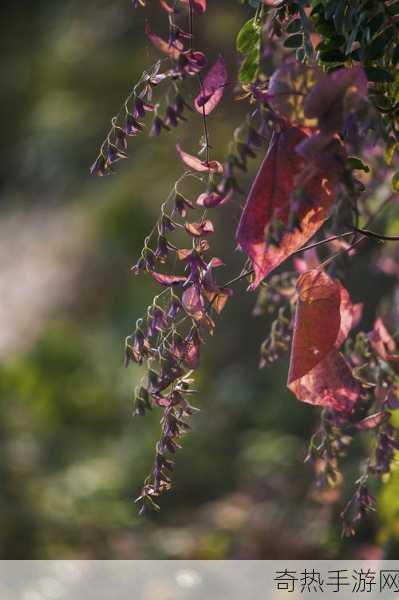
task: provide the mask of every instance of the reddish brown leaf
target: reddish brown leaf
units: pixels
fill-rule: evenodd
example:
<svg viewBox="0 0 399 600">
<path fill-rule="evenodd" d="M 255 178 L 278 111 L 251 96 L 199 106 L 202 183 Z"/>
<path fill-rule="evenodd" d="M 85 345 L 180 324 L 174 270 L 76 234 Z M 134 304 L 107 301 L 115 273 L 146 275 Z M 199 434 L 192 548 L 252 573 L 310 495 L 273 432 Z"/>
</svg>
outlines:
<svg viewBox="0 0 399 600">
<path fill-rule="evenodd" d="M 217 192 L 205 192 L 199 195 L 196 201 L 197 204 L 206 208 L 213 208 L 224 205 L 231 200 L 234 194 L 234 190 L 229 190 L 225 195 L 221 194 Z"/>
<path fill-rule="evenodd" d="M 200 361 L 200 353 L 201 341 L 197 330 L 194 328 L 184 341 L 183 344 L 183 353 L 182 358 L 183 362 L 187 368 L 192 369 L 197 369 L 199 365 Z"/>
<path fill-rule="evenodd" d="M 381 318 L 379 318 L 375 321 L 373 331 L 368 334 L 369 340 L 373 348 L 383 361 L 399 361 L 399 355 L 397 352 L 396 343 L 387 330 Z"/>
<path fill-rule="evenodd" d="M 174 10 L 166 1 L 167 0 L 160 0 L 160 4 L 161 6 L 165 11 L 166 12 L 170 14 L 173 14 Z"/>
<path fill-rule="evenodd" d="M 318 118 L 319 126 L 325 133 L 330 133 L 338 131 L 342 128 L 344 114 L 347 110 L 351 101 L 356 100 L 361 96 L 366 96 L 368 84 L 366 75 L 361 67 L 355 67 L 350 69 L 344 68 L 322 76 L 307 96 L 304 105 L 306 118 Z"/>
<path fill-rule="evenodd" d="M 155 47 L 159 50 L 173 59 L 178 60 L 183 49 L 183 45 L 180 41 L 176 40 L 173 44 L 170 44 L 152 31 L 151 27 L 147 21 L 145 27 L 145 31 L 147 36 Z"/>
<path fill-rule="evenodd" d="M 370 415 L 359 422 L 354 426 L 359 430 L 369 430 L 377 427 L 387 420 L 389 416 L 386 412 L 383 411 Z"/>
<path fill-rule="evenodd" d="M 233 290 L 226 288 L 220 288 L 214 292 L 206 292 L 206 296 L 210 304 L 217 314 L 221 313 L 225 307 L 229 299 L 233 294 Z"/>
<path fill-rule="evenodd" d="M 200 93 L 195 99 L 194 104 L 197 111 L 202 114 L 209 115 L 214 110 L 221 100 L 223 96 L 228 77 L 226 66 L 224 59 L 220 56 L 216 62 L 211 68 L 204 79 Z"/>
<path fill-rule="evenodd" d="M 209 235 L 213 233 L 214 229 L 212 222 L 209 220 L 205 220 L 200 223 L 185 223 L 185 229 L 191 236 L 196 237 L 200 237 Z"/>
<path fill-rule="evenodd" d="M 289 374 L 288 378 L 290 382 L 302 377 L 323 360 L 334 346 L 339 334 L 341 321 L 340 314 L 340 306 L 341 298 L 339 285 L 324 272 L 316 269 L 306 272 L 300 276 L 297 283 L 298 301 L 295 318 L 294 333 Z"/>
<path fill-rule="evenodd" d="M 204 315 L 205 302 L 203 297 L 201 293 L 199 285 L 193 284 L 185 290 L 182 296 L 182 303 L 185 310 L 190 316 L 196 320 L 201 320 Z"/>
<path fill-rule="evenodd" d="M 251 288 L 255 289 L 267 275 L 314 235 L 327 218 L 333 199 L 332 191 L 319 171 L 312 171 L 297 190 L 297 179 L 304 167 L 304 161 L 296 152 L 296 147 L 308 136 L 298 128 L 292 127 L 282 132 L 275 134 L 268 152 L 259 170 L 248 196 L 236 235 L 239 246 L 248 254 L 252 261 L 255 275 Z M 269 227 L 275 218 L 287 225 L 294 191 L 300 191 L 305 199 L 301 203 L 297 214 L 300 228 L 284 233 L 278 247 L 266 243 L 266 237 Z"/>
<path fill-rule="evenodd" d="M 322 70 L 317 67 L 312 67 L 296 62 L 285 64 L 274 72 L 269 82 L 269 86 L 264 98 L 272 107 L 277 114 L 288 121 L 293 125 L 315 126 L 316 122 L 311 120 L 306 120 L 304 109 L 304 102 L 310 90 L 314 87 L 318 80 L 322 75 Z"/>
<path fill-rule="evenodd" d="M 159 272 L 149 271 L 150 275 L 154 278 L 155 281 L 161 285 L 167 287 L 181 284 L 186 281 L 187 278 L 184 276 L 170 275 L 158 273 Z"/>
<path fill-rule="evenodd" d="M 292 382 L 288 385 L 289 389 L 295 394 L 298 399 L 306 403 L 327 407 L 333 410 L 346 412 L 350 412 L 359 397 L 360 392 L 360 388 L 359 384 L 352 374 L 352 372 L 341 353 L 333 348 L 323 361 L 322 361 L 307 374 L 301 378 Z"/>
<path fill-rule="evenodd" d="M 297 281 L 298 301 L 296 311 L 288 381 L 288 386 L 297 397 L 304 402 L 325 406 L 340 411 L 348 411 L 356 401 L 360 392 L 360 387 L 341 353 L 338 350 L 346 338 L 350 330 L 360 317 L 360 305 L 352 305 L 348 293 L 339 281 L 331 279 L 326 273 L 317 268 L 301 275 Z"/>
<path fill-rule="evenodd" d="M 189 154 L 182 150 L 179 144 L 177 144 L 176 147 L 178 153 L 182 161 L 193 170 L 201 172 L 208 172 L 223 173 L 223 166 L 217 161 L 208 161 L 210 162 L 203 161 L 199 158 L 190 154 Z"/>
</svg>

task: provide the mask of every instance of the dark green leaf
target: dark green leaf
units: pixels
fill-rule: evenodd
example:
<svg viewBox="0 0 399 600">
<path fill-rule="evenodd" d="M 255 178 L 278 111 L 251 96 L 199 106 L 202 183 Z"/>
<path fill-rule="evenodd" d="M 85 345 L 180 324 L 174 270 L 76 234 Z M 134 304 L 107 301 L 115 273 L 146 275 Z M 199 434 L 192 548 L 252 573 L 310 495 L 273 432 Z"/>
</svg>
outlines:
<svg viewBox="0 0 399 600">
<path fill-rule="evenodd" d="M 366 27 L 369 29 L 371 38 L 374 37 L 374 36 L 384 23 L 384 14 L 381 12 L 375 15 L 366 23 Z"/>
<path fill-rule="evenodd" d="M 352 170 L 361 170 L 367 173 L 371 171 L 367 164 L 365 164 L 360 158 L 353 156 L 351 156 L 347 158 L 346 163 L 347 167 L 351 169 Z"/>
<path fill-rule="evenodd" d="M 344 53 L 343 53 L 337 49 L 333 50 L 320 52 L 320 57 L 321 61 L 326 62 L 344 62 L 346 58 Z"/>
<path fill-rule="evenodd" d="M 287 33 L 295 33 L 301 30 L 301 20 L 297 18 L 297 19 L 292 20 L 288 25 L 286 29 Z"/>
<path fill-rule="evenodd" d="M 371 67 L 365 67 L 365 71 L 369 81 L 380 83 L 387 82 L 392 82 L 394 79 L 390 72 L 386 70 L 381 68 Z"/>
<path fill-rule="evenodd" d="M 370 44 L 366 49 L 366 60 L 375 60 L 382 57 L 387 47 L 395 36 L 395 31 L 393 27 L 390 27 L 377 36 Z"/>
<path fill-rule="evenodd" d="M 302 46 L 303 44 L 303 35 L 301 34 L 296 34 L 289 36 L 284 42 L 284 46 L 288 48 L 298 48 Z"/>
<path fill-rule="evenodd" d="M 386 7 L 387 11 L 391 16 L 395 16 L 399 14 L 399 2 L 395 2 L 389 6 Z"/>
</svg>

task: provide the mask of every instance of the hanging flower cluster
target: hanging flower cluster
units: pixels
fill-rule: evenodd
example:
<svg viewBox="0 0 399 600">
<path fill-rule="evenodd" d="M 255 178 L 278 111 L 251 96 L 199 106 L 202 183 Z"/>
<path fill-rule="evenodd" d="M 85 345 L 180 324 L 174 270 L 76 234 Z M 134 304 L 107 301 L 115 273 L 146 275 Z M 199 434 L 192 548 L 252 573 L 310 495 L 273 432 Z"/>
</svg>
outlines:
<svg viewBox="0 0 399 600">
<path fill-rule="evenodd" d="M 126 364 L 133 362 L 146 366 L 146 373 L 136 392 L 135 414 L 142 415 L 156 406 L 162 410 L 161 429 L 154 465 L 138 499 L 143 511 L 147 505 L 157 506 L 155 499 L 171 486 L 172 457 L 189 427 L 187 420 L 196 409 L 190 403 L 195 390 L 192 374 L 199 366 L 202 344 L 215 327 L 214 317 L 223 310 L 235 284 L 246 279 L 250 290 L 260 289 L 254 314 L 267 317 L 271 328 L 261 347 L 260 367 L 269 367 L 291 349 L 287 386 L 299 400 L 322 408 L 320 427 L 312 438 L 308 458 L 314 463 L 320 484 L 341 485 L 341 461 L 347 454 L 354 436 L 372 432 L 375 442 L 352 497 L 342 514 L 345 534 L 353 534 L 361 517 L 375 508 L 369 480 L 389 473 L 398 443 L 389 412 L 399 406 L 399 362 L 396 345 L 380 318 L 376 320 L 372 333 L 361 332 L 362 304 L 353 303 L 345 286 L 330 268 L 344 257 L 352 259 L 367 240 L 396 241 L 398 237 L 379 234 L 369 229 L 392 200 L 389 194 L 375 209 L 375 193 L 392 179 L 393 190 L 399 191 L 399 177 L 392 172 L 399 140 L 399 111 L 392 74 L 399 60 L 392 33 L 397 21 L 392 2 L 384 2 L 384 12 L 375 2 L 346 11 L 345 2 L 275 2 L 250 0 L 256 14 L 238 32 L 236 46 L 240 61 L 235 98 L 248 104 L 246 119 L 235 130 L 225 161 L 212 159 L 207 117 L 220 103 L 230 82 L 225 61 L 220 55 L 209 69 L 204 52 L 194 49 L 193 21 L 207 11 L 207 0 L 161 0 L 157 4 L 169 23 L 168 38 L 158 36 L 147 21 L 145 28 L 146 37 L 163 56 L 136 84 L 119 114 L 111 120 L 111 128 L 90 171 L 100 176 L 112 172 L 114 163 L 127 157 L 128 139 L 144 131 L 146 114 L 152 114 L 151 135 L 156 136 L 185 122 L 187 111 L 198 114 L 204 128 L 200 151 L 195 156 L 176 142 L 176 154 L 187 169 L 162 205 L 159 219 L 147 239 L 133 273 L 146 273 L 162 288 L 126 342 Z M 236 232 L 236 243 L 246 256 L 242 272 L 222 285 L 215 275 L 224 264 L 210 249 L 215 227 L 208 211 L 231 205 L 236 192 L 242 195 L 240 173 L 247 171 L 248 159 L 255 159 L 268 143 L 268 149 L 248 193 Z M 203 186 L 196 198 L 181 192 L 185 179 L 193 178 Z M 194 78 L 196 88 L 191 102 L 182 95 L 181 82 Z M 377 141 L 386 145 L 385 155 L 375 147 Z M 133 0 L 134 8 L 146 6 L 144 0 Z M 293 259 L 293 268 L 281 270 L 288 259 Z M 157 92 L 160 85 L 167 86 L 161 98 Z M 326 254 L 322 261 L 317 252 L 321 249 Z"/>
</svg>

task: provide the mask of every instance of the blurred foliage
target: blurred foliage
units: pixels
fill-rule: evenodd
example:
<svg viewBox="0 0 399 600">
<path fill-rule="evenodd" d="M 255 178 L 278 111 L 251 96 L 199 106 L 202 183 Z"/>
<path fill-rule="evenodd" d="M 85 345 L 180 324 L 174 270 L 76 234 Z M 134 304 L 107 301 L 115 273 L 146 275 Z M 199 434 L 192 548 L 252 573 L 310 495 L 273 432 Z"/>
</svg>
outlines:
<svg viewBox="0 0 399 600">
<path fill-rule="evenodd" d="M 2 356 L 0 375 L 2 452 L 0 459 L 0 558 L 38 559 L 53 558 L 289 558 L 370 557 L 399 537 L 398 472 L 379 498 L 383 523 L 369 522 L 355 540 L 340 541 L 335 497 L 319 494 L 311 488 L 311 468 L 302 464 L 316 415 L 311 407 L 302 405 L 285 389 L 286 363 L 258 373 L 258 348 L 267 325 L 250 315 L 256 298 L 239 290 L 222 317 L 215 341 L 207 346 L 198 382 L 201 413 L 193 419 L 193 430 L 177 460 L 174 491 L 163 500 L 161 513 L 138 517 L 133 500 L 152 461 L 154 439 L 159 426 L 159 414 L 153 413 L 144 425 L 131 417 L 133 390 L 139 379 L 140 369 L 122 369 L 123 339 L 144 309 L 155 288 L 154 283 L 135 280 L 129 271 L 162 203 L 182 168 L 171 151 L 175 138 L 165 136 L 155 142 L 142 136 L 116 178 L 90 179 L 88 170 L 111 115 L 116 113 L 123 97 L 155 55 L 143 35 L 143 13 L 132 11 L 129 0 L 95 0 L 89 3 L 73 0 L 57 3 L 46 0 L 24 1 L 1 6 L 3 78 L 0 102 L 4 118 L 0 165 L 3 195 L 2 214 L 61 216 L 64 236 L 72 236 L 71 214 L 83 227 L 79 250 L 79 269 L 69 298 L 54 305 L 40 324 L 39 331 Z M 217 0 L 210 9 L 204 29 L 198 28 L 200 43 L 216 56 L 220 49 L 236 72 L 235 34 L 254 11 L 231 0 Z M 355 300 L 367 294 L 370 312 L 366 316 L 370 323 L 382 289 L 391 290 L 395 281 L 385 275 L 372 291 L 366 276 L 370 258 L 366 251 L 348 277 Z M 241 108 L 238 103 L 210 116 L 211 141 L 217 141 L 216 152 L 225 153 L 234 127 L 241 121 Z M 220 254 L 234 251 L 232 235 L 240 211 L 237 204 L 218 226 L 225 234 Z M 178 132 L 190 142 L 200 122 L 194 121 Z M 11 285 L 18 285 L 18 280 L 35 274 L 19 272 Z M 59 269 L 72 269 L 67 259 L 59 264 Z M 29 313 L 32 299 L 27 295 L 24 309 Z M 39 292 L 45 297 L 51 291 L 44 286 Z M 46 247 L 46 229 L 39 242 Z M 153 15 L 156 22 L 158 6 L 154 1 Z"/>
</svg>

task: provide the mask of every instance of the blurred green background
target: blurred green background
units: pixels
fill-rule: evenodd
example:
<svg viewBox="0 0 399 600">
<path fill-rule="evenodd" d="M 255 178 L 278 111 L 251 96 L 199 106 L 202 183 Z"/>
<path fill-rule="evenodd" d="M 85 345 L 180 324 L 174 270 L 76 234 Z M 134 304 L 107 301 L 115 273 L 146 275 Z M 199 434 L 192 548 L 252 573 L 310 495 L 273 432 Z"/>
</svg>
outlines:
<svg viewBox="0 0 399 600">
<path fill-rule="evenodd" d="M 203 558 L 286 558 L 373 557 L 390 548 L 399 532 L 397 493 L 399 482 L 394 476 L 380 499 L 381 516 L 367 522 L 355 540 L 340 540 L 339 507 L 332 502 L 334 495 L 314 494 L 311 468 L 303 463 L 307 442 L 317 420 L 317 410 L 299 403 L 285 388 L 287 365 L 284 361 L 269 371 L 258 371 L 258 350 L 268 324 L 250 315 L 256 298 L 240 288 L 220 319 L 215 337 L 205 348 L 198 378 L 200 414 L 192 419 L 193 430 L 177 457 L 173 491 L 161 500 L 162 512 L 138 517 L 134 500 L 151 465 L 160 416 L 156 411 L 145 419 L 132 419 L 133 391 L 142 371 L 138 368 L 123 369 L 123 341 L 157 290 L 145 276 L 137 279 L 130 272 L 163 201 L 183 169 L 173 152 L 177 135 L 187 151 L 195 151 L 201 128 L 200 118 L 193 116 L 188 124 L 156 141 L 143 135 L 130 143 L 129 160 L 119 167 L 117 177 L 91 178 L 88 173 L 111 118 L 142 72 L 157 57 L 143 34 L 144 12 L 132 10 L 129 0 L 36 0 L 1 4 L 2 84 L 0 91 L 2 122 L 1 154 L 0 367 L 0 556 L 7 559 L 90 558 L 108 559 Z M 216 0 L 203 18 L 197 46 L 207 48 L 211 60 L 220 51 L 227 57 L 233 75 L 237 59 L 234 52 L 234 34 L 251 12 L 234 0 Z M 244 107 L 232 101 L 232 90 L 227 90 L 228 101 L 209 118 L 216 157 L 223 160 L 234 128 L 241 122 Z M 239 215 L 239 203 L 224 208 L 215 217 L 219 233 L 218 254 L 240 268 L 242 258 L 234 250 L 234 231 Z M 159 32 L 166 32 L 155 0 L 147 12 Z M 368 282 L 352 279 L 352 292 L 356 301 L 363 296 Z M 392 287 L 394 281 L 383 277 L 377 292 Z M 367 290 L 371 305 L 378 303 Z"/>
</svg>

